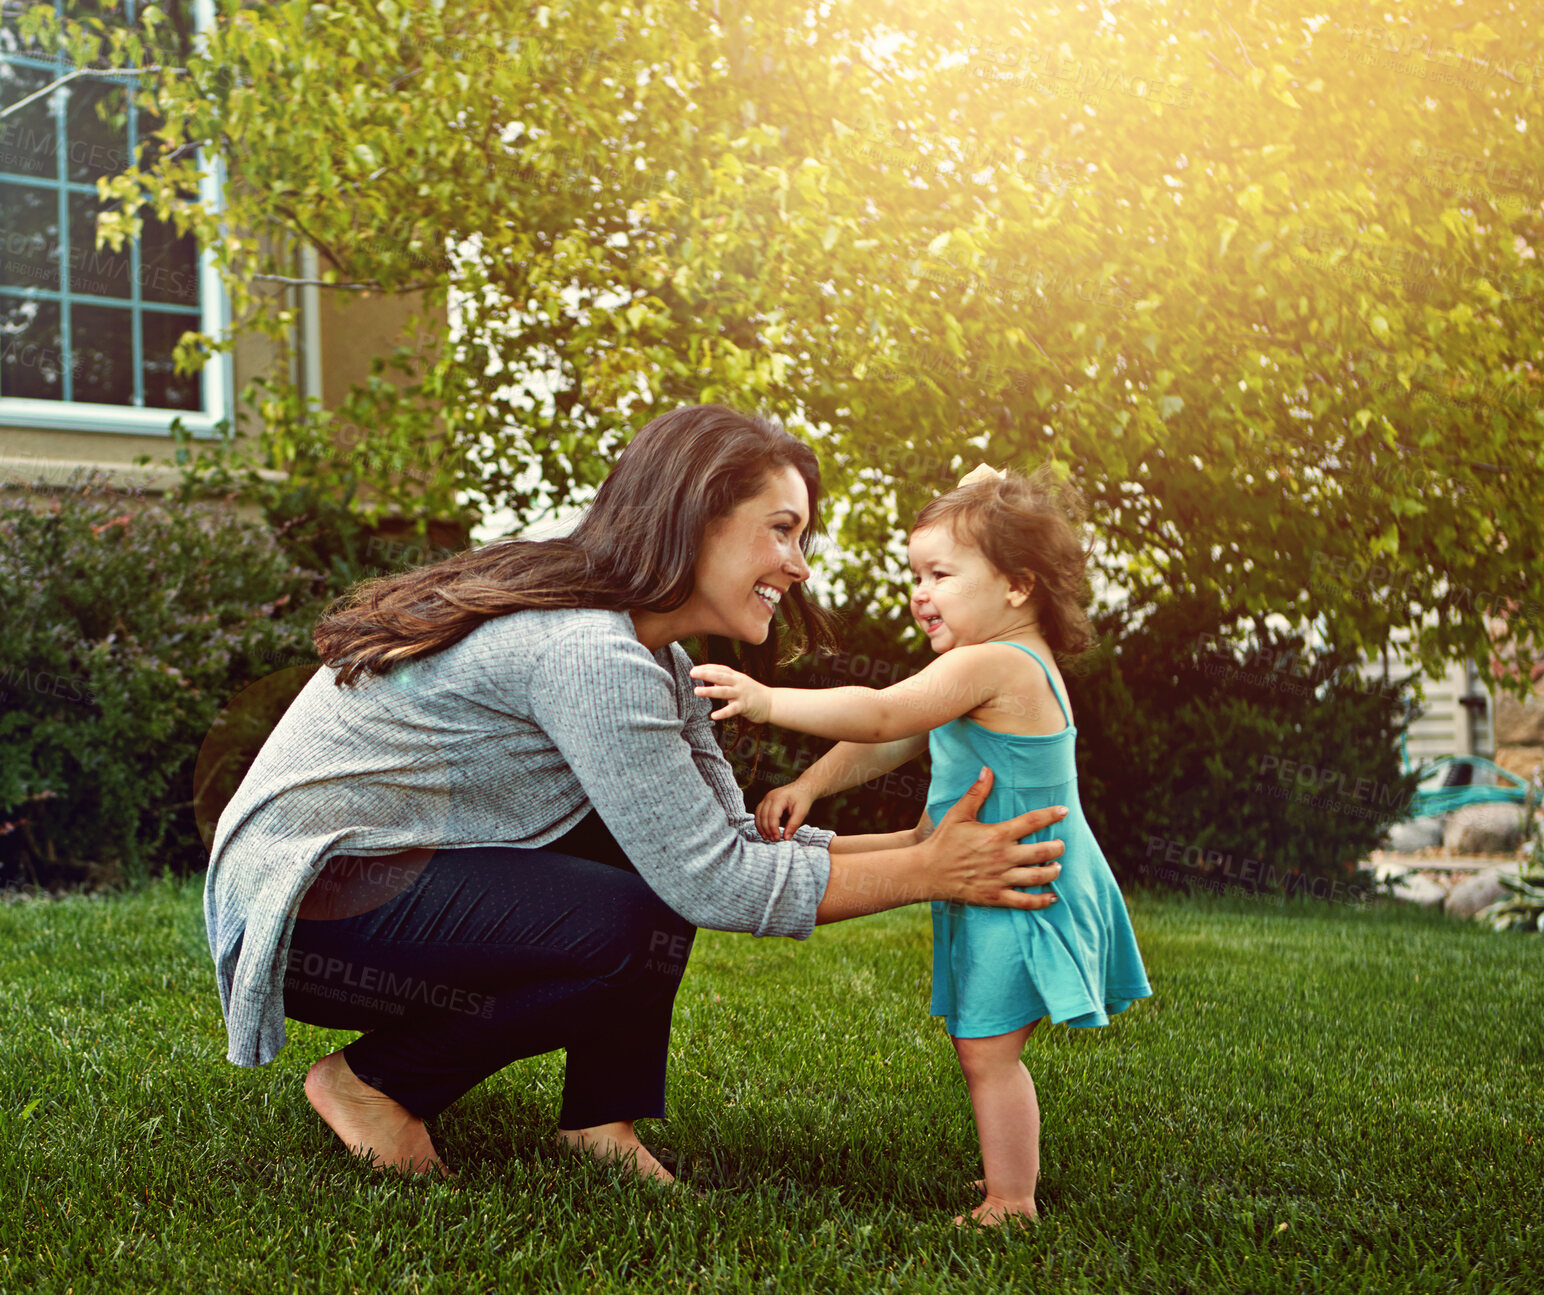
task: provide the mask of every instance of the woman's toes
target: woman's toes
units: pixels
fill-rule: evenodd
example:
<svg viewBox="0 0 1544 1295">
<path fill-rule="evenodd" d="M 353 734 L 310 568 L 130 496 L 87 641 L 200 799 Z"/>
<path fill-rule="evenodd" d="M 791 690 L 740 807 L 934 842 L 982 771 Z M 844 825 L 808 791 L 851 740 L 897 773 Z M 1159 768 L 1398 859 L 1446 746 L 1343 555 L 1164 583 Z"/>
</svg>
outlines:
<svg viewBox="0 0 1544 1295">
<path fill-rule="evenodd" d="M 559 1130 L 561 1143 L 576 1153 L 582 1152 L 604 1163 L 619 1163 L 641 1178 L 663 1185 L 674 1183 L 676 1179 L 640 1141 L 608 1134 L 593 1135 L 587 1130 Z"/>
</svg>

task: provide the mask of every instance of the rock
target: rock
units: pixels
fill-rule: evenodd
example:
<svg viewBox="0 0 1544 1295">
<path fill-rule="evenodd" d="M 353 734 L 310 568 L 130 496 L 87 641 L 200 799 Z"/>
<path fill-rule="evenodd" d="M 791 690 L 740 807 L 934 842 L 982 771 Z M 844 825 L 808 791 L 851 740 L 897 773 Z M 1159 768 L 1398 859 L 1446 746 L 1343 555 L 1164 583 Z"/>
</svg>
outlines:
<svg viewBox="0 0 1544 1295">
<path fill-rule="evenodd" d="M 1433 816 L 1398 822 L 1391 825 L 1387 834 L 1390 850 L 1401 853 L 1411 853 L 1422 849 L 1439 847 L 1443 840 L 1443 816 Z"/>
<path fill-rule="evenodd" d="M 1517 875 L 1520 867 L 1503 865 L 1477 873 L 1456 884 L 1448 893 L 1443 905 L 1445 911 L 1454 916 L 1468 918 L 1489 905 L 1509 896 L 1511 892 L 1501 885 L 1500 878 L 1503 874 Z"/>
<path fill-rule="evenodd" d="M 1388 893 L 1392 898 L 1417 904 L 1428 909 L 1443 905 L 1447 892 L 1439 883 L 1419 873 L 1410 873 L 1393 880 Z"/>
<path fill-rule="evenodd" d="M 1502 693 L 1495 697 L 1495 706 L 1493 718 L 1493 734 L 1496 745 L 1544 745 L 1544 701 L 1536 696 L 1528 698 L 1527 702 L 1519 702 L 1512 694 Z"/>
<path fill-rule="evenodd" d="M 1448 817 L 1441 842 L 1448 852 L 1459 855 L 1513 852 L 1523 839 L 1522 806 L 1505 803 L 1489 803 L 1465 806 L 1454 811 Z"/>
<path fill-rule="evenodd" d="M 1498 766 L 1525 779 L 1534 777 L 1539 773 L 1541 762 L 1544 762 L 1544 746 L 1498 746 L 1493 761 Z"/>
</svg>

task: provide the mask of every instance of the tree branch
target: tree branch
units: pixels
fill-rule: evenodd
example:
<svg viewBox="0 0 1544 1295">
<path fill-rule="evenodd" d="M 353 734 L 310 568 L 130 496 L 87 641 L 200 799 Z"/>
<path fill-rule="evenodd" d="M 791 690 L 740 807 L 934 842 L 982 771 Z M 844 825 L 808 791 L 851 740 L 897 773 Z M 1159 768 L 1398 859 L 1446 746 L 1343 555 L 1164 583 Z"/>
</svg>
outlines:
<svg viewBox="0 0 1544 1295">
<path fill-rule="evenodd" d="M 254 273 L 249 277 L 254 280 L 270 281 L 290 286 L 313 286 L 343 290 L 373 291 L 396 294 L 423 290 L 434 286 L 434 281 L 411 284 L 389 289 L 380 284 L 378 280 L 370 280 L 360 283 L 351 282 L 343 283 L 270 274 Z"/>
</svg>

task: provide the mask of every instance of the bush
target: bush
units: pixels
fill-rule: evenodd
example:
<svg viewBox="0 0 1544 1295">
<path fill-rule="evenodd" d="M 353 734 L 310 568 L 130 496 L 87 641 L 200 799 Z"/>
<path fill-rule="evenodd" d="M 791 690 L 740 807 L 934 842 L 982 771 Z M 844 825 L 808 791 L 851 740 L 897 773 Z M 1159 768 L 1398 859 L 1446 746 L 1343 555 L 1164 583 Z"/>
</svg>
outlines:
<svg viewBox="0 0 1544 1295">
<path fill-rule="evenodd" d="M 1388 823 L 1404 817 L 1419 776 L 1402 774 L 1398 739 L 1410 713 L 1403 680 L 1386 688 L 1362 684 L 1350 670 L 1354 653 L 1305 655 L 1301 637 L 1272 637 L 1258 626 L 1245 645 L 1228 646 L 1219 635 L 1216 606 L 1187 601 L 1153 609 L 1140 628 L 1128 627 L 1118 612 L 1094 619 L 1099 646 L 1079 660 L 1060 664 L 1078 729 L 1079 800 L 1115 875 L 1125 884 L 1184 885 L 1351 899 L 1370 893 L 1370 879 L 1354 868 L 1384 837 Z M 848 627 L 843 640 L 847 655 L 822 662 L 803 660 L 780 672 L 779 684 L 804 687 L 885 686 L 926 666 L 934 655 L 925 647 L 908 653 L 897 645 L 903 623 L 874 618 Z M 925 806 L 929 768 L 925 757 L 866 785 L 815 803 L 810 822 L 843 833 L 884 833 L 914 826 Z M 754 744 L 748 737 L 729 751 L 752 808 L 769 789 L 789 781 L 832 746 L 832 742 L 769 728 L 753 780 Z"/>
<path fill-rule="evenodd" d="M 293 563 L 266 529 L 204 506 L 129 501 L 89 477 L 50 500 L 0 500 L 0 697 L 0 883 L 101 884 L 200 869 L 208 860 L 192 812 L 192 771 L 201 742 L 222 706 L 249 682 L 287 665 L 316 661 L 309 633 L 318 611 L 318 575 Z"/>
<path fill-rule="evenodd" d="M 438 518 L 417 508 L 418 520 L 388 514 L 379 501 L 368 505 L 360 500 L 361 491 L 378 480 L 369 470 L 380 465 L 375 459 L 322 461 L 315 452 L 294 453 L 282 482 L 261 475 L 249 449 L 240 445 L 228 420 L 217 424 L 218 439 L 196 441 L 176 419 L 171 431 L 181 472 L 171 500 L 183 506 L 201 501 L 244 502 L 259 510 L 283 549 L 297 565 L 319 574 L 311 594 L 320 601 L 338 597 L 361 580 L 435 562 L 470 546 L 471 517 Z"/>
<path fill-rule="evenodd" d="M 1411 715 L 1407 680 L 1365 682 L 1354 672 L 1354 651 L 1307 653 L 1300 635 L 1274 636 L 1261 624 L 1242 646 L 1223 642 L 1208 605 L 1189 601 L 1156 607 L 1140 628 L 1130 629 L 1113 613 L 1095 622 L 1104 646 L 1067 684 L 1079 726 L 1080 791 L 1087 818 L 1122 882 L 1181 883 L 1352 900 L 1370 895 L 1371 879 L 1355 865 L 1383 841 L 1390 823 L 1405 818 L 1420 775 L 1402 773 L 1398 740 Z"/>
</svg>

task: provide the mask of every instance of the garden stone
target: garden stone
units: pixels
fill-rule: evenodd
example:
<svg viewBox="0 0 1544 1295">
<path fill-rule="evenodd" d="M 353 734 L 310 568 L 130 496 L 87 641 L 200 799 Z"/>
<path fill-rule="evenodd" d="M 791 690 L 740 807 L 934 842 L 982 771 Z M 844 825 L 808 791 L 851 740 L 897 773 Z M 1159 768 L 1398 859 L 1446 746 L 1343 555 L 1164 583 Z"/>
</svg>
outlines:
<svg viewBox="0 0 1544 1295">
<path fill-rule="evenodd" d="M 1493 724 L 1494 739 L 1497 744 L 1514 745 L 1544 745 L 1544 698 L 1535 695 L 1521 702 L 1510 694 L 1502 693 L 1496 700 Z"/>
<path fill-rule="evenodd" d="M 1422 849 L 1439 847 L 1443 840 L 1444 816 L 1429 816 L 1392 824 L 1388 831 L 1389 848 L 1396 852 L 1411 853 Z"/>
<path fill-rule="evenodd" d="M 1500 877 L 1505 874 L 1518 875 L 1518 866 L 1503 865 L 1477 873 L 1454 886 L 1445 899 L 1443 906 L 1446 912 L 1457 917 L 1469 918 L 1482 909 L 1509 896 L 1510 892 L 1501 884 Z"/>
<path fill-rule="evenodd" d="M 1504 853 L 1515 850 L 1522 840 L 1521 807 L 1511 804 L 1492 803 L 1464 806 L 1448 816 L 1442 843 L 1446 850 L 1454 854 Z"/>
<path fill-rule="evenodd" d="M 1447 892 L 1441 885 L 1430 878 L 1419 873 L 1410 873 L 1393 881 L 1388 892 L 1392 898 L 1417 904 L 1425 908 L 1434 908 L 1443 905 Z"/>
</svg>

